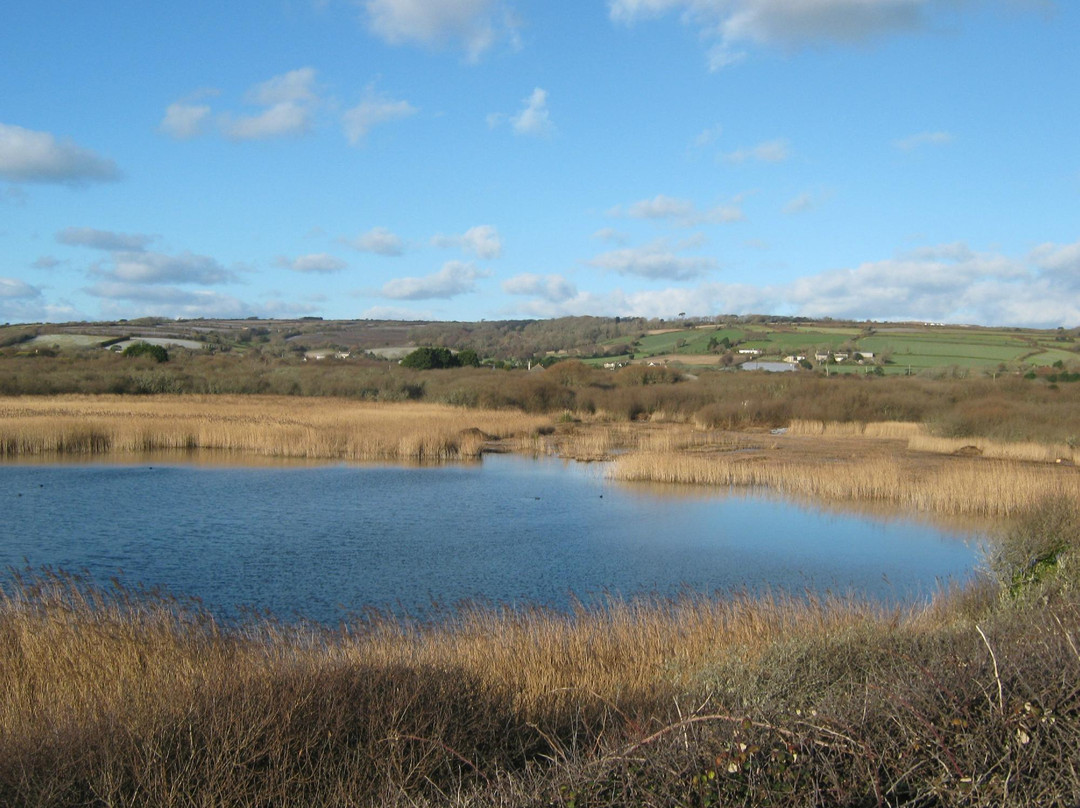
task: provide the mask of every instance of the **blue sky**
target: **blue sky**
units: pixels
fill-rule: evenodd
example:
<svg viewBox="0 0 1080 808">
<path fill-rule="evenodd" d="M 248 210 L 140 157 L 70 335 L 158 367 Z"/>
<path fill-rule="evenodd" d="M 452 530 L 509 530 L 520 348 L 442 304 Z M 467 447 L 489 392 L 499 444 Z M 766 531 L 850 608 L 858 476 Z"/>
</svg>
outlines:
<svg viewBox="0 0 1080 808">
<path fill-rule="evenodd" d="M 583 314 L 655 316 L 757 313 L 1056 327 L 1080 325 L 1080 10 L 1065 0 L 307 0 L 162 3 L 13 0 L 0 16 L 0 323 L 159 316 L 495 319 Z"/>
</svg>

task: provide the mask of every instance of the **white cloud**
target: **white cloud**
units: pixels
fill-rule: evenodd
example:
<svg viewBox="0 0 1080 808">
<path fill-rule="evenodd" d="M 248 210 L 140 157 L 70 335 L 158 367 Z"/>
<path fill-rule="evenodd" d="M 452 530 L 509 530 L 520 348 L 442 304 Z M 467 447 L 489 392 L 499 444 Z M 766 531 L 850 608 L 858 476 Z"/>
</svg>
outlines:
<svg viewBox="0 0 1080 808">
<path fill-rule="evenodd" d="M 272 78 L 255 86 L 248 91 L 246 98 L 248 102 L 254 105 L 272 107 L 280 104 L 303 103 L 312 103 L 318 101 L 314 86 L 317 72 L 312 67 L 303 67 Z"/>
<path fill-rule="evenodd" d="M 210 257 L 184 252 L 176 256 L 150 252 L 116 252 L 111 255 L 112 269 L 95 269 L 96 274 L 124 284 L 152 284 L 175 283 L 211 285 L 235 281 L 235 275 Z"/>
<path fill-rule="evenodd" d="M 683 218 L 693 213 L 694 209 L 693 203 L 687 200 L 670 197 L 659 193 L 655 198 L 638 201 L 628 206 L 627 215 L 632 218 L 645 219 Z"/>
<path fill-rule="evenodd" d="M 223 114 L 218 122 L 225 137 L 235 140 L 247 140 L 302 135 L 310 129 L 315 108 L 319 100 L 315 90 L 316 71 L 308 66 L 272 78 L 253 87 L 247 94 L 246 99 L 252 104 L 266 108 L 258 114 L 237 116 L 230 113 Z"/>
<path fill-rule="evenodd" d="M 724 155 L 724 159 L 733 163 L 743 163 L 749 161 L 754 161 L 774 163 L 785 161 L 789 156 L 789 149 L 786 141 L 781 138 L 761 143 L 749 149 L 740 149 Z"/>
<path fill-rule="evenodd" d="M 277 265 L 299 273 L 315 273 L 328 274 L 338 272 L 347 268 L 347 263 L 337 257 L 324 253 L 299 256 L 295 259 L 282 256 L 277 258 L 275 262 Z"/>
<path fill-rule="evenodd" d="M 157 236 L 142 234 L 129 234 L 100 230 L 88 227 L 68 227 L 56 233 L 56 241 L 63 244 L 74 246 L 80 246 L 109 251 L 142 252 L 148 244 L 155 240 Z"/>
<path fill-rule="evenodd" d="M 376 227 L 353 239 L 343 239 L 344 243 L 358 251 L 369 252 L 385 256 L 401 256 L 404 251 L 404 245 L 402 239 L 386 227 Z"/>
<path fill-rule="evenodd" d="M 538 86 L 524 101 L 524 107 L 520 112 L 509 119 L 514 132 L 523 135 L 547 137 L 554 133 L 554 126 L 551 122 L 547 105 L 548 92 Z"/>
<path fill-rule="evenodd" d="M 117 282 L 108 282 L 94 285 L 84 290 L 88 294 L 111 302 L 102 313 L 120 316 L 214 317 L 240 318 L 251 314 L 253 307 L 232 296 L 205 290 L 184 290 L 173 287 L 155 286 Z"/>
<path fill-rule="evenodd" d="M 816 200 L 812 194 L 808 192 L 803 192 L 790 200 L 783 206 L 783 212 L 790 215 L 806 212 L 814 208 L 816 204 Z"/>
<path fill-rule="evenodd" d="M 1034 264 L 1043 271 L 1043 274 L 1061 281 L 1070 289 L 1080 291 L 1080 241 L 1066 245 L 1059 245 L 1051 243 L 1042 244 L 1034 249 L 1031 254 L 1031 259 Z"/>
<path fill-rule="evenodd" d="M 715 260 L 707 257 L 681 256 L 677 254 L 688 247 L 700 245 L 698 240 L 673 245 L 666 239 L 660 239 L 643 246 L 613 250 L 596 256 L 587 262 L 589 266 L 648 279 L 687 280 L 699 277 L 716 268 Z"/>
<path fill-rule="evenodd" d="M 717 124 L 700 132 L 693 140 L 692 145 L 693 149 L 703 149 L 719 138 L 722 134 L 724 128 L 719 124 Z"/>
<path fill-rule="evenodd" d="M 936 132 L 927 132 L 915 134 L 894 142 L 895 147 L 903 151 L 912 151 L 922 146 L 929 145 L 944 145 L 952 142 L 953 136 L 946 132 L 938 131 Z"/>
<path fill-rule="evenodd" d="M 50 133 L 31 130 L 18 126 L 0 123 L 0 178 L 17 183 L 24 182 L 53 183 L 77 186 L 92 182 L 112 181 L 120 178 L 120 173 L 115 163 L 79 146 L 69 139 L 59 140 Z"/>
<path fill-rule="evenodd" d="M 476 61 L 500 39 L 506 39 L 512 46 L 517 44 L 517 22 L 502 0 L 363 0 L 371 31 L 391 44 L 414 43 L 432 46 L 440 46 L 453 42 L 463 47 L 470 61 Z"/>
<path fill-rule="evenodd" d="M 740 43 L 791 48 L 813 43 L 859 43 L 890 35 L 917 31 L 926 27 L 929 10 L 936 7 L 951 7 L 951 0 L 609 0 L 609 14 L 613 21 L 629 24 L 677 11 L 685 24 L 698 28 L 705 37 L 718 40 L 708 56 L 710 69 L 717 70 L 740 61 L 746 55 L 736 47 Z"/>
<path fill-rule="evenodd" d="M 542 275 L 525 273 L 506 280 L 501 285 L 502 290 L 508 294 L 537 297 L 550 302 L 557 303 L 571 299 L 578 294 L 575 285 L 560 275 Z"/>
<path fill-rule="evenodd" d="M 292 102 L 283 102 L 267 109 L 257 115 L 245 116 L 234 116 L 227 114 L 221 118 L 221 127 L 224 134 L 232 140 L 252 140 L 288 136 L 298 136 L 309 130 L 311 115 L 310 110 L 305 106 Z"/>
<path fill-rule="evenodd" d="M 353 146 L 361 142 L 373 127 L 385 123 L 410 117 L 418 113 L 418 109 L 405 100 L 394 100 L 385 95 L 376 93 L 373 87 L 369 86 L 361 103 L 345 112 L 343 118 L 347 138 Z"/>
<path fill-rule="evenodd" d="M 400 307 L 378 305 L 371 307 L 361 312 L 361 319 L 414 321 L 429 320 L 434 319 L 434 314 L 428 310 L 419 310 Z"/>
<path fill-rule="evenodd" d="M 608 211 L 608 215 L 651 220 L 668 220 L 682 226 L 689 227 L 705 224 L 718 224 L 742 221 L 745 217 L 739 204 L 739 197 L 731 203 L 718 205 L 700 212 L 690 200 L 672 197 L 663 194 L 659 194 L 653 198 L 641 200 L 631 204 L 624 210 L 621 206 L 617 206 Z"/>
<path fill-rule="evenodd" d="M 446 263 L 438 272 L 424 277 L 409 277 L 394 279 L 384 284 L 381 290 L 382 296 L 393 299 L 416 300 L 437 298 L 446 299 L 474 291 L 477 279 L 488 277 L 489 273 L 479 270 L 469 262 L 452 261 Z"/>
<path fill-rule="evenodd" d="M 1049 278 L 1040 276 L 1024 261 L 993 253 L 977 253 L 961 242 L 924 248 L 894 258 L 863 263 L 856 267 L 829 271 L 797 280 L 776 289 L 791 310 L 802 315 L 865 318 L 884 320 L 924 320 L 962 322 L 1008 323 L 1010 310 L 1017 318 L 1012 324 L 1058 324 L 1059 312 L 1050 314 L 1055 295 L 1046 297 Z M 1029 305 L 1040 299 L 1047 314 L 1034 319 Z M 1080 305 L 1068 304 L 1077 314 L 1080 319 Z"/>
<path fill-rule="evenodd" d="M 29 299 L 39 297 L 41 294 L 40 290 L 19 279 L 0 277 L 0 299 L 8 300 L 17 299 Z"/>
<path fill-rule="evenodd" d="M 176 102 L 167 106 L 165 115 L 159 126 L 160 131 L 172 137 L 179 139 L 191 139 L 204 133 L 206 122 L 210 119 L 211 109 L 208 105 L 199 105 L 182 102 Z"/>
<path fill-rule="evenodd" d="M 614 228 L 606 227 L 593 232 L 592 237 L 599 240 L 621 245 L 626 244 L 629 239 L 628 235 Z"/>
<path fill-rule="evenodd" d="M 432 238 L 432 242 L 435 246 L 443 248 L 452 247 L 459 247 L 465 252 L 482 259 L 494 259 L 500 257 L 502 253 L 502 242 L 497 230 L 493 225 L 479 225 L 468 229 L 464 234 L 450 236 L 439 234 Z"/>
</svg>

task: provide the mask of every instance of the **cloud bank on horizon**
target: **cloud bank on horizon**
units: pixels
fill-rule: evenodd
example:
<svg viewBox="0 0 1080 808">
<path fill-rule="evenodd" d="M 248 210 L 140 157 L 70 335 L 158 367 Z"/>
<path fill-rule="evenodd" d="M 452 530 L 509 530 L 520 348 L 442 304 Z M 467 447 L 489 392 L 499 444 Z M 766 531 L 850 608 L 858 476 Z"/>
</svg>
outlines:
<svg viewBox="0 0 1080 808">
<path fill-rule="evenodd" d="M 295 0 L 272 7 L 247 3 L 228 16 L 204 0 L 175 7 L 123 3 L 105 12 L 42 0 L 7 16 L 0 43 L 15 69 L 0 76 L 0 321 L 27 322 L 154 316 L 494 319 L 582 314 L 659 317 L 748 313 L 1057 327 L 1080 325 L 1080 113 L 1074 77 L 1080 74 L 1080 7 L 1050 0 L 1000 0 L 972 5 L 939 0 L 597 0 L 567 5 L 528 0 Z"/>
</svg>

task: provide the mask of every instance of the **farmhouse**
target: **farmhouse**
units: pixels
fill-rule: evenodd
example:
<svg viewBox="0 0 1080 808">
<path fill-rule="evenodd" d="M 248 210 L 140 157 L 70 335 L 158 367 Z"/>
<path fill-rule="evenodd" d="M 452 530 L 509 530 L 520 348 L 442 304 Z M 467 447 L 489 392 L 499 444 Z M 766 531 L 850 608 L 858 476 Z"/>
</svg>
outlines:
<svg viewBox="0 0 1080 808">
<path fill-rule="evenodd" d="M 798 365 L 794 363 L 770 361 L 747 361 L 738 366 L 744 370 L 760 370 L 768 372 L 790 372 L 798 369 Z"/>
</svg>

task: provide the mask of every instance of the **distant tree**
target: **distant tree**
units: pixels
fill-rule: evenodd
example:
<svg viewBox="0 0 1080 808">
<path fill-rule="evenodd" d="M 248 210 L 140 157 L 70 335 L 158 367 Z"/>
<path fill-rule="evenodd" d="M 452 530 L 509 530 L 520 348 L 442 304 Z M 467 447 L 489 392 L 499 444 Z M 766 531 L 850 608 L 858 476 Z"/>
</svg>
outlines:
<svg viewBox="0 0 1080 808">
<path fill-rule="evenodd" d="M 405 367 L 419 370 L 440 369 L 459 367 L 459 359 L 448 348 L 440 347 L 421 347 L 411 352 L 401 360 L 401 365 Z"/>
<path fill-rule="evenodd" d="M 128 357 L 149 356 L 160 363 L 168 361 L 169 357 L 166 349 L 162 346 L 144 342 L 137 342 L 124 349 L 122 355 Z"/>
<path fill-rule="evenodd" d="M 480 359 L 476 351 L 470 348 L 466 348 L 458 352 L 456 359 L 461 366 L 472 367 L 478 367 L 480 364 Z"/>
</svg>

